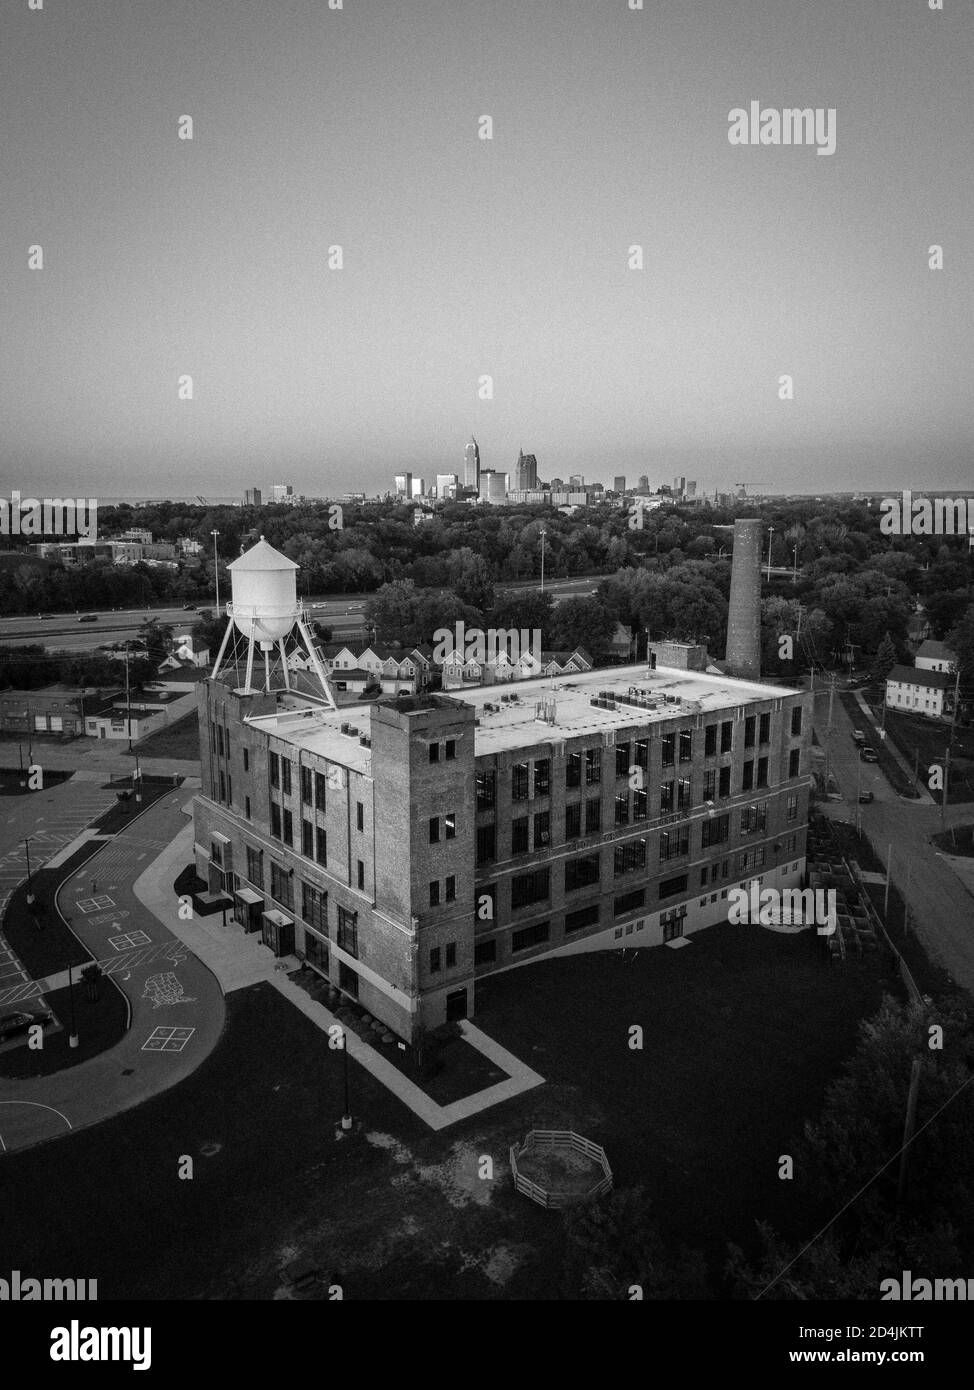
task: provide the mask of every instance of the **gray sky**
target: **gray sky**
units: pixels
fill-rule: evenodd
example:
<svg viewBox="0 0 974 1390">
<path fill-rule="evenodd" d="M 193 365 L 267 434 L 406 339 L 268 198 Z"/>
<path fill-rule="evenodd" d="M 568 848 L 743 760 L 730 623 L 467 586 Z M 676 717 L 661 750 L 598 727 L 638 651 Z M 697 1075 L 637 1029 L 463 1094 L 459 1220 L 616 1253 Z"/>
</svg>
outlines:
<svg viewBox="0 0 974 1390">
<path fill-rule="evenodd" d="M 457 472 L 471 431 L 486 467 L 512 468 L 519 446 L 538 455 L 541 476 L 687 475 L 712 488 L 745 479 L 775 490 L 969 486 L 972 473 L 972 10 L 968 0 L 947 0 L 941 15 L 919 0 L 651 0 L 637 13 L 623 0 L 346 0 L 340 13 L 318 0 L 48 0 L 43 12 L 4 0 L 1 27 L 0 247 L 5 261 L 0 379 L 5 487 L 75 496 L 230 494 L 284 480 L 309 493 L 387 487 L 395 471 Z M 836 107 L 837 150 L 828 158 L 807 147 L 733 147 L 727 140 L 729 110 L 757 99 L 766 107 Z M 929 244 L 944 245 L 945 270 L 927 269 Z M 179 374 L 194 376 L 195 400 L 177 400 Z M 43 245 L 44 271 L 27 270 L 27 247 Z M 794 376 L 795 400 L 778 400 L 778 376 Z M 627 269 L 628 247 L 644 246 L 645 270 Z M 345 269 L 327 269 L 328 246 L 343 246 Z M 176 138 L 180 115 L 194 117 L 195 139 Z M 493 376 L 494 400 L 478 400 L 478 377 Z M 481 115 L 493 117 L 493 141 L 476 138 Z"/>
</svg>

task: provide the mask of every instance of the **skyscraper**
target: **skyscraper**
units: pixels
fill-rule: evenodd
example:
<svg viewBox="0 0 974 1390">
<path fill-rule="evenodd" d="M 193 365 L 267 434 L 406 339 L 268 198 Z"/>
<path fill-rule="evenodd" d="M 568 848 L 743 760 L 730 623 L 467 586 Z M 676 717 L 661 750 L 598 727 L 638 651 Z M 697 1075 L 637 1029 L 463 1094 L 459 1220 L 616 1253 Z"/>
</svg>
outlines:
<svg viewBox="0 0 974 1390">
<path fill-rule="evenodd" d="M 395 475 L 395 490 L 397 496 L 403 496 L 408 499 L 412 497 L 413 493 L 413 481 L 411 472 Z"/>
<path fill-rule="evenodd" d="M 515 491 L 532 490 L 537 487 L 538 477 L 537 457 L 532 454 L 524 455 L 520 449 L 515 467 L 513 487 Z"/>
<path fill-rule="evenodd" d="M 639 490 L 645 492 L 649 492 L 649 484 L 648 475 L 640 475 L 638 485 Z"/>
<path fill-rule="evenodd" d="M 441 474 L 436 476 L 436 491 L 437 495 L 440 500 L 445 500 L 455 498 L 458 480 L 456 473 L 450 474 Z"/>
<path fill-rule="evenodd" d="M 468 488 L 479 489 L 480 469 L 480 463 L 479 446 L 472 435 L 470 440 L 465 449 L 464 454 L 463 485 Z"/>
<path fill-rule="evenodd" d="M 614 479 L 613 490 L 619 493 L 625 493 L 626 481 L 625 476 L 617 475 Z"/>
</svg>

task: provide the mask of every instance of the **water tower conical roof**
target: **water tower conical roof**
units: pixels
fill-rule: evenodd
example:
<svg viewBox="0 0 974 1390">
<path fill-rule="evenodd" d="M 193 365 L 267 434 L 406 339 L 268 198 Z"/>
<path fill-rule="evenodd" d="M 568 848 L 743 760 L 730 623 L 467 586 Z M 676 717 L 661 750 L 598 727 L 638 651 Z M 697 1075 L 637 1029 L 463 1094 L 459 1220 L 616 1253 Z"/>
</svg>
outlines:
<svg viewBox="0 0 974 1390">
<path fill-rule="evenodd" d="M 227 566 L 228 571 L 235 571 L 241 573 L 296 570 L 300 567 L 293 561 L 275 549 L 263 537 L 247 551 Z"/>
</svg>

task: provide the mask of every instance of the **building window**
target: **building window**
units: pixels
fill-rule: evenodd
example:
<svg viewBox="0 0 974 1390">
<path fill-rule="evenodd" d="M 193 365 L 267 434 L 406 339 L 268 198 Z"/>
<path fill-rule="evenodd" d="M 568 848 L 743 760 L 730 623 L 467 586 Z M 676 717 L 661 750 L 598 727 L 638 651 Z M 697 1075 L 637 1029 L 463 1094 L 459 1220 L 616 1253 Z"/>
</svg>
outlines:
<svg viewBox="0 0 974 1390">
<path fill-rule="evenodd" d="M 679 763 L 685 763 L 692 761 L 692 730 L 686 729 L 679 732 Z"/>
<path fill-rule="evenodd" d="M 226 782 L 225 775 L 221 772 L 219 775 L 219 779 L 220 791 L 219 798 L 222 802 L 226 802 L 227 798 L 226 791 Z"/>
<path fill-rule="evenodd" d="M 717 749 L 717 724 L 705 725 L 705 746 L 704 750 L 705 756 L 711 756 L 716 755 Z"/>
<path fill-rule="evenodd" d="M 281 811 L 277 803 L 272 802 L 270 806 L 270 819 L 271 835 L 275 838 L 281 840 Z"/>
<path fill-rule="evenodd" d="M 430 973 L 438 973 L 441 968 L 441 951 L 439 947 L 435 947 L 430 950 L 429 955 L 429 967 Z"/>
<path fill-rule="evenodd" d="M 222 757 L 224 750 L 223 735 L 223 731 L 222 727 L 218 725 L 216 729 L 217 743 L 218 754 Z"/>
<path fill-rule="evenodd" d="M 599 797 L 589 798 L 586 802 L 585 828 L 586 834 L 597 833 L 601 828 L 601 801 Z"/>
<path fill-rule="evenodd" d="M 314 858 L 314 828 L 311 822 L 303 819 L 301 824 L 302 838 L 302 855 L 309 858 Z"/>
<path fill-rule="evenodd" d="M 798 799 L 797 795 L 791 795 L 787 797 L 786 808 L 786 821 L 793 822 L 797 819 L 798 811 Z"/>
<path fill-rule="evenodd" d="M 566 765 L 566 787 L 571 788 L 578 788 L 581 784 L 581 776 L 582 756 L 580 751 L 570 753 Z"/>
<path fill-rule="evenodd" d="M 683 826 L 669 830 L 665 830 L 660 833 L 660 862 L 664 863 L 671 859 L 689 853 L 689 827 Z"/>
<path fill-rule="evenodd" d="M 305 930 L 304 951 L 306 961 L 311 965 L 327 976 L 329 971 L 329 951 L 327 942 L 309 930 Z"/>
<path fill-rule="evenodd" d="M 293 880 L 289 873 L 280 866 L 272 862 L 271 867 L 271 894 L 274 899 L 289 909 L 293 908 Z"/>
<path fill-rule="evenodd" d="M 756 784 L 758 788 L 765 788 L 768 784 L 768 758 L 765 756 L 758 758 L 757 775 L 757 779 Z"/>
<path fill-rule="evenodd" d="M 357 886 L 359 890 L 364 890 L 365 886 L 365 875 L 364 862 L 360 860 L 357 860 Z"/>
<path fill-rule="evenodd" d="M 747 791 L 753 789 L 754 779 L 754 764 L 753 760 L 748 760 L 743 763 L 742 772 L 742 782 L 741 791 Z"/>
<path fill-rule="evenodd" d="M 446 944 L 445 951 L 445 965 L 447 969 L 456 966 L 456 944 L 451 942 Z"/>
<path fill-rule="evenodd" d="M 527 762 L 513 764 L 512 771 L 511 798 L 515 801 L 527 799 L 529 795 L 529 766 Z"/>
<path fill-rule="evenodd" d="M 649 742 L 648 738 L 642 738 L 635 741 L 635 765 L 644 770 L 648 770 L 649 754 Z"/>
<path fill-rule="evenodd" d="M 733 735 L 733 721 L 726 721 L 721 723 L 721 736 L 720 749 L 721 753 L 726 753 L 732 751 Z"/>
<path fill-rule="evenodd" d="M 440 837 L 439 832 L 439 817 L 431 817 L 429 820 L 429 843 L 433 844 L 438 842 Z"/>
<path fill-rule="evenodd" d="M 437 907 L 440 903 L 440 884 L 438 880 L 434 880 L 429 882 L 429 903 L 430 907 Z"/>
<path fill-rule="evenodd" d="M 629 741 L 616 745 L 616 778 L 628 778 L 630 769 L 630 755 L 631 745 Z"/>
<path fill-rule="evenodd" d="M 456 837 L 456 813 L 449 813 L 444 818 L 444 831 L 445 839 L 449 840 Z"/>
<path fill-rule="evenodd" d="M 337 943 L 339 947 L 354 958 L 358 958 L 357 929 L 357 912 L 339 906 L 338 910 L 337 933 Z"/>
<path fill-rule="evenodd" d="M 246 850 L 247 864 L 247 879 L 258 888 L 263 889 L 264 884 L 263 861 L 263 851 L 248 846 Z"/>
<path fill-rule="evenodd" d="M 320 827 L 316 827 L 316 861 L 323 866 L 327 866 L 327 835 L 325 830 Z"/>
<path fill-rule="evenodd" d="M 730 789 L 731 767 L 724 767 L 719 769 L 718 792 L 718 798 L 730 797 Z"/>
<path fill-rule="evenodd" d="M 512 932 L 511 939 L 511 948 L 513 954 L 549 941 L 550 924 L 547 922 L 537 923 Z"/>
<path fill-rule="evenodd" d="M 249 771 L 249 750 L 244 746 L 243 753 L 243 769 L 245 772 Z"/>
<path fill-rule="evenodd" d="M 689 808 L 691 804 L 691 782 L 689 778 L 679 778 L 677 784 L 677 810 L 685 810 Z"/>
<path fill-rule="evenodd" d="M 314 774 L 315 798 L 316 807 L 320 810 L 325 809 L 326 799 L 327 777 L 321 772 L 316 771 Z"/>
<path fill-rule="evenodd" d="M 789 777 L 797 777 L 800 772 L 800 760 L 801 752 L 800 748 L 795 748 L 789 752 Z"/>
<path fill-rule="evenodd" d="M 356 802 L 356 825 L 358 831 L 364 831 L 364 807 L 362 802 Z"/>
<path fill-rule="evenodd" d="M 658 893 L 660 901 L 686 891 L 688 883 L 688 874 L 682 874 L 659 882 Z"/>
<path fill-rule="evenodd" d="M 705 801 L 711 801 L 715 799 L 716 793 L 716 769 L 708 769 L 704 775 L 704 789 L 703 796 Z"/>
<path fill-rule="evenodd" d="M 647 818 L 648 814 L 648 791 L 645 789 L 637 789 L 633 794 L 633 820 L 636 821 Z"/>
<path fill-rule="evenodd" d="M 642 839 L 637 839 L 615 847 L 614 854 L 614 876 L 618 877 L 645 868 L 646 864 L 646 841 Z"/>
<path fill-rule="evenodd" d="M 767 818 L 767 803 L 759 803 L 742 809 L 741 814 L 740 833 L 742 837 L 765 829 Z"/>
<path fill-rule="evenodd" d="M 429 763 L 437 763 L 439 760 L 440 747 L 438 743 L 431 743 L 429 746 Z"/>
<path fill-rule="evenodd" d="M 701 870 L 700 877 L 700 886 L 706 886 L 708 879 L 708 866 L 705 865 Z"/>
<path fill-rule="evenodd" d="M 248 820 L 252 819 L 250 798 L 248 795 L 245 799 L 245 815 Z"/>
<path fill-rule="evenodd" d="M 701 845 L 703 849 L 714 845 L 726 842 L 729 837 L 729 814 L 723 814 L 703 821 L 702 826 Z"/>
<path fill-rule="evenodd" d="M 598 902 L 565 914 L 564 930 L 565 936 L 586 927 L 598 924 L 600 916 L 600 908 Z"/>
<path fill-rule="evenodd" d="M 476 831 L 476 861 L 479 865 L 492 861 L 496 854 L 496 828 L 494 822 L 490 824 L 478 827 Z"/>
<path fill-rule="evenodd" d="M 585 750 L 586 770 L 586 785 L 593 785 L 601 782 L 601 748 L 589 748 Z"/>
<path fill-rule="evenodd" d="M 550 812 L 546 810 L 534 814 L 534 846 L 536 850 L 546 846 L 550 843 Z"/>
<path fill-rule="evenodd" d="M 359 987 L 358 974 L 344 962 L 339 962 L 339 988 L 353 998 L 358 1000 Z"/>
<path fill-rule="evenodd" d="M 793 707 L 791 713 L 791 736 L 796 737 L 800 735 L 802 731 L 802 707 L 799 705 Z"/>
<path fill-rule="evenodd" d="M 455 901 L 456 893 L 456 877 L 451 875 L 446 877 L 445 884 L 445 899 L 447 903 Z"/>
<path fill-rule="evenodd" d="M 452 739 L 447 739 L 445 745 L 445 756 L 446 760 L 454 760 L 456 756 L 456 740 Z"/>
<path fill-rule="evenodd" d="M 271 752 L 269 755 L 269 778 L 271 787 L 276 788 L 280 787 L 280 761 L 279 756 L 275 753 Z"/>
<path fill-rule="evenodd" d="M 281 778 L 282 790 L 284 794 L 290 795 L 292 790 L 291 775 L 291 764 L 287 759 L 281 758 Z"/>
<path fill-rule="evenodd" d="M 673 766 L 675 761 L 675 736 L 673 732 L 663 735 L 661 742 L 661 763 L 664 768 Z"/>
<path fill-rule="evenodd" d="M 674 807 L 674 783 L 671 781 L 661 784 L 660 793 L 660 813 L 665 814 L 671 812 Z"/>
<path fill-rule="evenodd" d="M 300 777 L 301 799 L 302 803 L 309 804 L 312 802 L 312 769 L 301 765 L 300 772 Z"/>
<path fill-rule="evenodd" d="M 665 920 L 661 919 L 661 923 L 663 930 L 663 939 L 664 943 L 683 936 L 684 932 L 684 923 L 685 919 L 682 915 L 675 917 L 671 917 Z"/>
<path fill-rule="evenodd" d="M 642 909 L 645 901 L 645 889 L 638 889 L 616 897 L 614 901 L 614 916 L 618 917 Z"/>
<path fill-rule="evenodd" d="M 492 771 L 478 772 L 476 776 L 476 809 L 479 811 L 492 809 L 495 805 L 496 783 L 496 772 Z"/>
<path fill-rule="evenodd" d="M 302 882 L 302 917 L 309 924 L 327 936 L 327 893 L 306 882 Z"/>
<path fill-rule="evenodd" d="M 550 760 L 546 758 L 534 761 L 534 797 L 547 796 L 550 792 Z"/>
<path fill-rule="evenodd" d="M 529 824 L 528 817 L 524 816 L 512 821 L 511 855 L 525 854 L 529 848 Z"/>
<path fill-rule="evenodd" d="M 581 804 L 577 802 L 566 806 L 565 840 L 571 840 L 579 837 L 581 832 Z"/>
<path fill-rule="evenodd" d="M 475 965 L 480 965 L 489 963 L 493 963 L 496 959 L 496 939 L 490 939 L 475 944 L 474 953 L 474 961 Z"/>
<path fill-rule="evenodd" d="M 293 846 L 293 820 L 292 813 L 286 809 L 283 812 L 283 833 L 282 838 L 284 843 L 289 846 Z"/>
<path fill-rule="evenodd" d="M 600 858 L 598 854 L 586 856 L 569 860 L 565 866 L 565 893 L 576 891 L 598 884 L 600 880 Z"/>
<path fill-rule="evenodd" d="M 759 729 L 759 743 L 763 745 L 770 741 L 770 713 L 762 713 L 760 716 Z"/>
<path fill-rule="evenodd" d="M 511 882 L 511 899 L 512 911 L 534 903 L 547 900 L 550 896 L 550 868 L 546 867 L 528 873 L 514 876 Z"/>
<path fill-rule="evenodd" d="M 745 724 L 744 745 L 745 749 L 753 748 L 755 740 L 756 724 L 756 716 L 748 716 L 745 720 Z"/>
<path fill-rule="evenodd" d="M 629 822 L 629 794 L 627 790 L 626 792 L 617 793 L 614 799 L 614 822 L 616 826 L 626 826 Z"/>
</svg>

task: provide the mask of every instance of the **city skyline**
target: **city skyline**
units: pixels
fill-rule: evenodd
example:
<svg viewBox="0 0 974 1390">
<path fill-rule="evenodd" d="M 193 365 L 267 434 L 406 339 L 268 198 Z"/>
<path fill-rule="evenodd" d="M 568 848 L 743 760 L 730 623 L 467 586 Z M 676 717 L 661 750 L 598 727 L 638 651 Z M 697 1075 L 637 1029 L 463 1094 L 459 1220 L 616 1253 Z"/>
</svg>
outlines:
<svg viewBox="0 0 974 1390">
<path fill-rule="evenodd" d="M 770 492 L 836 488 L 961 487 L 968 473 L 974 409 L 965 373 L 972 206 L 965 135 L 971 31 L 908 0 L 862 8 L 827 0 L 811 14 L 796 2 L 634 11 L 567 0 L 554 11 L 460 0 L 290 12 L 285 26 L 272 5 L 240 0 L 231 19 L 186 0 L 118 7 L 96 0 L 70 9 L 18 10 L 5 23 L 7 193 L 0 222 L 10 264 L 3 385 L 8 471 L 36 492 L 147 493 L 162 474 L 173 493 L 236 494 L 252 477 L 289 476 L 300 493 L 379 491 L 395 470 L 428 476 L 460 470 L 458 442 L 475 434 L 485 463 L 507 470 L 522 438 L 552 474 L 692 476 L 706 492 L 744 476 Z M 756 101 L 836 110 L 836 153 L 734 146 L 728 139 L 728 113 Z M 944 270 L 928 269 L 929 246 L 943 246 Z M 793 376 L 794 400 L 777 399 L 781 375 Z M 177 399 L 181 375 L 193 376 L 194 399 Z M 28 270 L 28 249 L 43 247 L 43 269 Z M 193 140 L 178 139 L 180 118 L 193 116 Z M 481 376 L 493 377 L 493 400 L 478 399 Z M 629 269 L 632 246 L 643 247 L 644 269 Z M 492 140 L 477 138 L 484 114 L 493 120 Z M 342 246 L 343 269 L 328 268 L 332 247 Z"/>
</svg>

